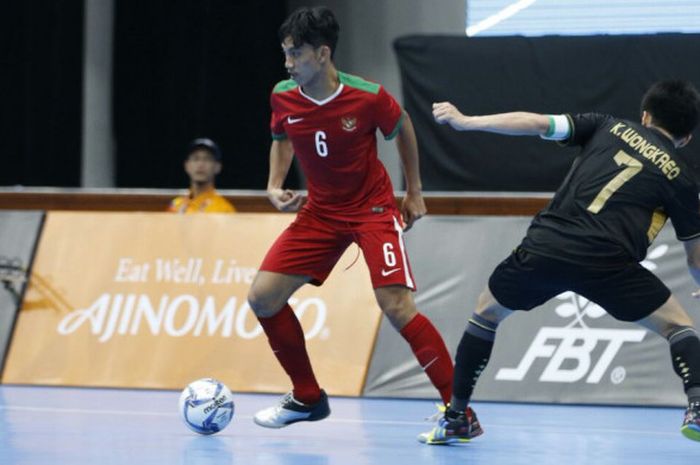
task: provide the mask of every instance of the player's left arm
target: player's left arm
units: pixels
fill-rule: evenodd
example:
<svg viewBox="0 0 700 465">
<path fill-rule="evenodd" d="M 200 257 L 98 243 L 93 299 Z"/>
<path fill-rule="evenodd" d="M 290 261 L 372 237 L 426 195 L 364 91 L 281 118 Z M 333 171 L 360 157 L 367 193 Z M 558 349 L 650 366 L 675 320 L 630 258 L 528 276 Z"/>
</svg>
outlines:
<svg viewBox="0 0 700 465">
<path fill-rule="evenodd" d="M 408 114 L 403 109 L 403 121 L 396 138 L 396 143 L 402 164 L 406 183 L 406 195 L 402 201 L 401 211 L 405 224 L 405 231 L 409 230 L 415 221 L 425 215 L 427 211 L 422 194 L 422 184 L 420 176 L 417 142 L 414 127 Z"/>
</svg>

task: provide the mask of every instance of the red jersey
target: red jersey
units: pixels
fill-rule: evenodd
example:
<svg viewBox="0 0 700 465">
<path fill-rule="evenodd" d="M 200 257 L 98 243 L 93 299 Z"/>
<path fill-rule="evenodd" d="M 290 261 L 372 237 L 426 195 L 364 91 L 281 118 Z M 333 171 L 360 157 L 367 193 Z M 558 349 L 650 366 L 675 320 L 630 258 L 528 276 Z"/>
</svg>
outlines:
<svg viewBox="0 0 700 465">
<path fill-rule="evenodd" d="M 340 84 L 335 93 L 324 100 L 319 101 L 307 96 L 294 80 L 285 80 L 276 85 L 270 98 L 272 110 L 271 129 L 273 139 L 289 138 L 307 180 L 308 202 L 304 208 L 328 218 L 352 221 L 379 221 L 384 215 L 378 214 L 395 207 L 394 194 L 390 179 L 383 165 L 378 158 L 376 139 L 377 127 L 387 140 L 394 138 L 401 126 L 403 111 L 398 103 L 381 85 L 369 82 L 358 77 L 338 72 Z"/>
</svg>

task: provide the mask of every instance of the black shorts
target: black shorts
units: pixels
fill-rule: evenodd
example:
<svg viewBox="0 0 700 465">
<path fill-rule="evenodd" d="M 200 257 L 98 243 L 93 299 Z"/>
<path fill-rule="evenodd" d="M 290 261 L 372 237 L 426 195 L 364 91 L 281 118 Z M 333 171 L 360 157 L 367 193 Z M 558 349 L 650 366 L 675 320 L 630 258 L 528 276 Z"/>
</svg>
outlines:
<svg viewBox="0 0 700 465">
<path fill-rule="evenodd" d="M 519 247 L 506 259 L 497 266 L 489 280 L 489 287 L 496 300 L 502 305 L 513 310 L 529 310 L 544 303 L 562 292 L 572 291 L 596 303 L 616 319 L 624 321 L 636 321 L 646 317 L 666 302 L 671 294 L 670 290 L 652 273 L 637 263 L 633 263 L 614 268 L 593 268 L 582 265 L 578 265 L 530 253 Z"/>
</svg>

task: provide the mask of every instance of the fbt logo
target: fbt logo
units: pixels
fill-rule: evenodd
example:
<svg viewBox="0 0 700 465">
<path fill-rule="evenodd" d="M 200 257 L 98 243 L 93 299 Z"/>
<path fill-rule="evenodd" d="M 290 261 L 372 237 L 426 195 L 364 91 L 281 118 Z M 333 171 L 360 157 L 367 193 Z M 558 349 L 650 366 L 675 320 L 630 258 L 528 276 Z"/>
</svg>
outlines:
<svg viewBox="0 0 700 465">
<path fill-rule="evenodd" d="M 643 329 L 624 329 L 590 328 L 586 322 L 586 318 L 593 320 L 605 316 L 605 310 L 596 304 L 572 292 L 566 292 L 555 297 L 562 302 L 554 310 L 559 317 L 572 319 L 565 327 L 541 327 L 517 367 L 499 369 L 494 379 L 505 381 L 522 381 L 538 358 L 549 360 L 538 380 L 543 382 L 574 383 L 585 379 L 585 383 L 598 384 L 608 371 L 615 357 L 625 343 L 637 343 L 643 340 L 647 332 Z M 652 249 L 642 265 L 651 271 L 658 266 L 651 260 L 661 257 L 667 253 L 669 247 L 664 244 Z M 624 367 L 618 366 L 610 371 L 611 383 L 618 384 L 625 380 L 626 372 Z M 595 360 L 592 353 L 600 346 L 604 346 L 599 356 Z"/>
</svg>

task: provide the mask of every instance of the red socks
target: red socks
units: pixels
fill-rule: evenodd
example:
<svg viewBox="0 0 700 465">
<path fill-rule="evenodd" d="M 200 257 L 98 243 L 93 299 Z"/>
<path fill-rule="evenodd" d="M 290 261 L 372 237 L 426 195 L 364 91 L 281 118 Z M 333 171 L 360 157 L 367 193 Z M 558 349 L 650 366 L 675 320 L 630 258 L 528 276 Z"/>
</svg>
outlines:
<svg viewBox="0 0 700 465">
<path fill-rule="evenodd" d="M 314 404 L 320 399 L 321 391 L 313 372 L 306 348 L 303 330 L 296 316 L 287 303 L 277 314 L 271 317 L 258 319 L 266 334 L 270 345 L 276 357 L 293 383 L 293 394 L 295 399 L 306 404 Z"/>
<path fill-rule="evenodd" d="M 448 404 L 451 398 L 453 373 L 454 369 L 451 357 L 441 336 L 431 322 L 419 313 L 399 332 L 409 344 L 419 363 L 433 384 L 438 390 L 444 403 Z"/>
<path fill-rule="evenodd" d="M 267 318 L 258 318 L 268 338 L 269 343 L 276 357 L 292 381 L 295 399 L 306 404 L 315 404 L 320 398 L 321 392 L 313 371 L 306 349 L 303 329 L 288 303 L 274 316 Z M 440 335 L 430 321 L 419 312 L 400 332 L 409 344 L 418 361 L 433 384 L 438 390 L 444 403 L 449 403 L 452 389 L 453 365 L 452 360 Z"/>
</svg>

